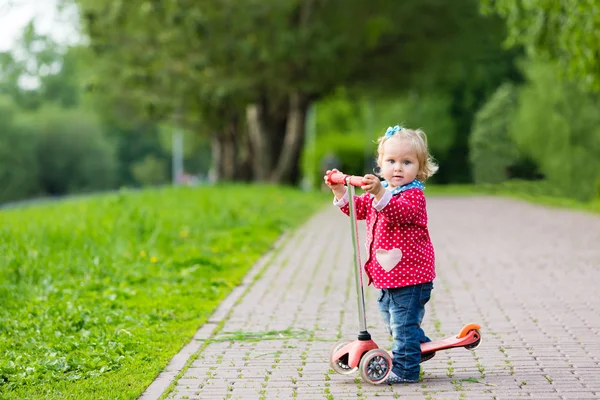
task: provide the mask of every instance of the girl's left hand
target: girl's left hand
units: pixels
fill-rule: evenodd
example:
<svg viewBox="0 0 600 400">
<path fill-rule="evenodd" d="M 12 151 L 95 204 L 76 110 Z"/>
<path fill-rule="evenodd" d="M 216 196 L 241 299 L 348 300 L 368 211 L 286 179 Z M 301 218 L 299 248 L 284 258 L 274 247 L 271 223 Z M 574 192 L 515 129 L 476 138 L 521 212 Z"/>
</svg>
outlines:
<svg viewBox="0 0 600 400">
<path fill-rule="evenodd" d="M 376 196 L 384 190 L 379 178 L 372 174 L 368 174 L 363 177 L 361 189 L 372 194 Z"/>
</svg>

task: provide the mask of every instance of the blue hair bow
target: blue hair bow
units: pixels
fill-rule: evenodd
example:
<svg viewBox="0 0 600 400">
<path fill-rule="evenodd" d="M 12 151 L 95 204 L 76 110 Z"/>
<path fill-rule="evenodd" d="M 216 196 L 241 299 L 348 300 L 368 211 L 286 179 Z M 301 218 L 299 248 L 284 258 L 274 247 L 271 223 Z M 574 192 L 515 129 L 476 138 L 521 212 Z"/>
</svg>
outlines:
<svg viewBox="0 0 600 400">
<path fill-rule="evenodd" d="M 387 131 L 386 129 L 385 138 L 387 139 L 394 135 L 394 134 L 402 129 L 403 128 L 398 125 L 397 125 L 393 127 L 388 127 Z"/>
</svg>

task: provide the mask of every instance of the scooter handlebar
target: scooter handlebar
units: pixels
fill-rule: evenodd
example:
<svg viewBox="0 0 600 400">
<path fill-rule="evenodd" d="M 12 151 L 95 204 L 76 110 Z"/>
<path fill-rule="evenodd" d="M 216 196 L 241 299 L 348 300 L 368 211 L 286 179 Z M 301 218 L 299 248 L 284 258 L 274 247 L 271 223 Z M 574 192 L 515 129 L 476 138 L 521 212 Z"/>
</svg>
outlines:
<svg viewBox="0 0 600 400">
<path fill-rule="evenodd" d="M 363 177 L 357 176 L 347 175 L 337 171 L 330 171 L 327 176 L 330 183 L 339 184 L 346 184 L 347 177 L 349 180 L 349 184 L 355 186 L 360 187 L 363 185 L 362 181 Z"/>
</svg>

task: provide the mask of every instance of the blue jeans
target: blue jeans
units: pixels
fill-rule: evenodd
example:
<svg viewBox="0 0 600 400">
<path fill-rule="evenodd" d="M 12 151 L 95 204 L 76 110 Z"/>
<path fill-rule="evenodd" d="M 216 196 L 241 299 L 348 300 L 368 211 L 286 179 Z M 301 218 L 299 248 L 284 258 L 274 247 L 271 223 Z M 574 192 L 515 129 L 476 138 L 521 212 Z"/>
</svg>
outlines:
<svg viewBox="0 0 600 400">
<path fill-rule="evenodd" d="M 425 304 L 429 301 L 433 287 L 433 283 L 430 282 L 411 286 L 387 289 L 382 289 L 378 299 L 379 310 L 387 329 L 393 338 L 392 352 L 393 356 L 393 364 L 392 371 L 398 376 L 407 380 L 418 380 L 420 372 L 420 362 L 421 356 L 420 343 L 432 341 L 425 334 L 421 326 L 425 311 Z"/>
</svg>

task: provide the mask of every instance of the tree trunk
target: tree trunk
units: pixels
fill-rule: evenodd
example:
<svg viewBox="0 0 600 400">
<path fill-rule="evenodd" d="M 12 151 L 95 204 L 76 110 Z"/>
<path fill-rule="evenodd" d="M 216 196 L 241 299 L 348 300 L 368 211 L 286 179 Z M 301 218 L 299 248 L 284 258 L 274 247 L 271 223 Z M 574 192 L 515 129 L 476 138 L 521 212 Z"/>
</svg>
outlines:
<svg viewBox="0 0 600 400">
<path fill-rule="evenodd" d="M 236 140 L 236 134 L 238 130 L 238 122 L 236 118 L 232 118 L 222 131 L 214 134 L 211 140 L 212 157 L 211 180 L 216 181 L 232 181 L 238 178 L 240 162 L 238 158 L 238 152 Z"/>
<path fill-rule="evenodd" d="M 297 181 L 298 177 L 298 168 L 302 146 L 304 138 L 305 119 L 307 110 L 307 102 L 304 96 L 298 91 L 294 91 L 290 96 L 289 101 L 286 128 L 282 147 L 276 167 L 271 176 L 271 181 L 278 183 L 293 183 Z"/>
<path fill-rule="evenodd" d="M 220 180 L 222 176 L 222 156 L 221 147 L 222 147 L 219 135 L 217 132 L 213 132 L 211 139 L 211 165 L 208 174 L 209 181 L 214 183 Z"/>
<path fill-rule="evenodd" d="M 222 180 L 229 181 L 235 180 L 237 168 L 237 153 L 235 137 L 235 126 L 234 122 L 229 122 L 225 128 L 221 136 L 223 139 L 221 148 L 222 154 Z"/>
<path fill-rule="evenodd" d="M 246 131 L 242 129 L 242 126 L 238 124 L 238 127 L 236 137 L 238 155 L 237 170 L 235 175 L 237 180 L 248 182 L 254 180 L 254 172 L 255 168 L 253 164 L 252 150 L 249 136 Z"/>
<path fill-rule="evenodd" d="M 258 102 L 247 106 L 246 113 L 250 143 L 250 147 L 252 152 L 252 164 L 254 172 L 254 180 L 262 182 L 268 180 L 272 166 L 272 147 L 264 123 L 265 113 L 264 106 Z"/>
</svg>

